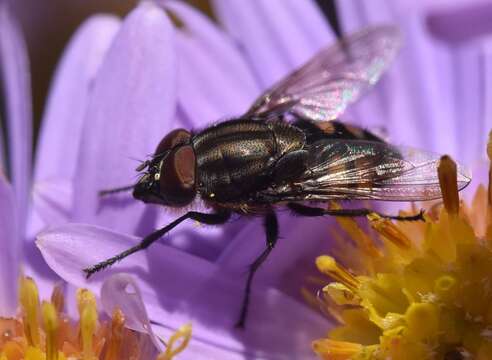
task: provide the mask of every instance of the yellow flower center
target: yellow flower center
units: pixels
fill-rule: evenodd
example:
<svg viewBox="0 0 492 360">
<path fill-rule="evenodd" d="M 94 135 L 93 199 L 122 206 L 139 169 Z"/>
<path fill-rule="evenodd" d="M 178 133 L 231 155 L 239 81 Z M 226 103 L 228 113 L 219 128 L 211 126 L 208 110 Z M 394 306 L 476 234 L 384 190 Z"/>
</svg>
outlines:
<svg viewBox="0 0 492 360">
<path fill-rule="evenodd" d="M 376 235 L 358 226 L 355 221 L 337 220 L 342 230 L 335 231 L 334 236 L 336 243 L 333 257 L 322 255 L 315 261 L 319 271 L 332 280 L 323 289 L 318 301 L 322 303 L 322 311 L 341 324 L 330 331 L 327 337 L 313 342 L 313 349 L 321 358 L 338 360 L 353 359 L 410 359 L 492 359 L 492 185 L 487 192 L 483 186 L 479 187 L 471 206 L 461 203 L 458 196 L 456 164 L 447 156 L 443 156 L 438 167 L 439 180 L 443 196 L 444 207 L 435 204 L 425 216 L 426 222 L 392 222 L 374 215 L 368 216 L 369 222 Z M 492 141 L 488 140 L 488 155 L 492 158 Z M 373 245 L 368 245 L 366 239 L 371 239 Z M 492 170 L 488 174 L 492 182 Z M 347 242 L 347 236 L 353 240 Z"/>
</svg>

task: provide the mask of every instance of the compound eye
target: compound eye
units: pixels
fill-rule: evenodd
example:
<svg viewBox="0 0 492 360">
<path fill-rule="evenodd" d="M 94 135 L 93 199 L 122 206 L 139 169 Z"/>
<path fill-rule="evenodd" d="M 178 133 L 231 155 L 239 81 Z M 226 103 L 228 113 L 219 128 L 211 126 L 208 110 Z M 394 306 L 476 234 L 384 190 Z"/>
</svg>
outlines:
<svg viewBox="0 0 492 360">
<path fill-rule="evenodd" d="M 167 151 L 172 149 L 179 145 L 182 145 L 188 143 L 191 137 L 190 132 L 184 129 L 175 129 L 165 136 L 160 142 L 155 151 L 155 155 L 163 154 Z"/>
<path fill-rule="evenodd" d="M 189 204 L 195 196 L 195 174 L 196 158 L 193 148 L 189 145 L 185 145 L 173 150 L 163 161 L 161 169 L 159 182 L 161 194 L 166 198 L 170 206 L 183 206 Z"/>
</svg>

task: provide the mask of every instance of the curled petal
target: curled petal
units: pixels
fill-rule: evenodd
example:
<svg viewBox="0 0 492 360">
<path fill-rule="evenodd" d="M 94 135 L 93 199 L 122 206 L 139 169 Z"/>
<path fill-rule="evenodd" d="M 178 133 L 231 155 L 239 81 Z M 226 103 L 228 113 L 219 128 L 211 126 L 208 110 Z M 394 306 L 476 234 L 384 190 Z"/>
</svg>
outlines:
<svg viewBox="0 0 492 360">
<path fill-rule="evenodd" d="M 120 273 L 111 276 L 103 283 L 100 294 L 103 307 L 108 316 L 112 316 L 113 312 L 117 309 L 121 310 L 125 317 L 125 325 L 134 330 L 148 334 L 157 349 L 163 350 L 162 344 L 157 339 L 152 329 L 138 285 L 129 274 Z"/>
</svg>

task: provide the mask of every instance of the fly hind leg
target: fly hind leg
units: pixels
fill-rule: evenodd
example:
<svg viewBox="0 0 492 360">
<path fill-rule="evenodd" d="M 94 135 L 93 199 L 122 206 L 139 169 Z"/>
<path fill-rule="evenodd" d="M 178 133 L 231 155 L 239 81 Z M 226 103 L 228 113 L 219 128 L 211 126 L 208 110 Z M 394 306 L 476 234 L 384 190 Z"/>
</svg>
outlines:
<svg viewBox="0 0 492 360">
<path fill-rule="evenodd" d="M 297 203 L 288 203 L 287 207 L 295 214 L 308 217 L 315 217 L 329 215 L 327 216 L 350 217 L 363 217 L 372 214 L 376 214 L 383 218 L 402 221 L 413 221 L 424 220 L 423 215 L 423 209 L 418 214 L 414 215 L 406 216 L 390 215 L 382 214 L 373 210 L 365 208 L 355 209 L 327 209 L 316 207 L 312 207 Z"/>
<path fill-rule="evenodd" d="M 264 225 L 266 237 L 266 248 L 254 261 L 250 266 L 247 279 L 242 303 L 240 316 L 238 321 L 235 326 L 239 328 L 244 328 L 249 306 L 252 280 L 255 273 L 264 262 L 274 247 L 278 238 L 278 221 L 275 213 L 271 212 L 264 217 Z"/>
</svg>

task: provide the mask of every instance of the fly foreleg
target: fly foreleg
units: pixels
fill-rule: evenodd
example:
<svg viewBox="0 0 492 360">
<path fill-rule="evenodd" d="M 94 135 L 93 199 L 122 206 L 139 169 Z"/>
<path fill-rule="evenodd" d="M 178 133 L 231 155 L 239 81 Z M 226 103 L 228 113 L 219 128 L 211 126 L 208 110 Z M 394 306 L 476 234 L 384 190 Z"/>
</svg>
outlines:
<svg viewBox="0 0 492 360">
<path fill-rule="evenodd" d="M 121 260 L 134 253 L 145 249 L 182 222 L 187 219 L 191 219 L 204 224 L 213 225 L 218 225 L 227 222 L 230 217 L 231 212 L 227 210 L 222 210 L 212 214 L 191 211 L 178 218 L 164 227 L 148 235 L 142 239 L 140 243 L 124 251 L 119 254 L 101 262 L 87 268 L 83 269 L 87 278 Z"/>
</svg>

